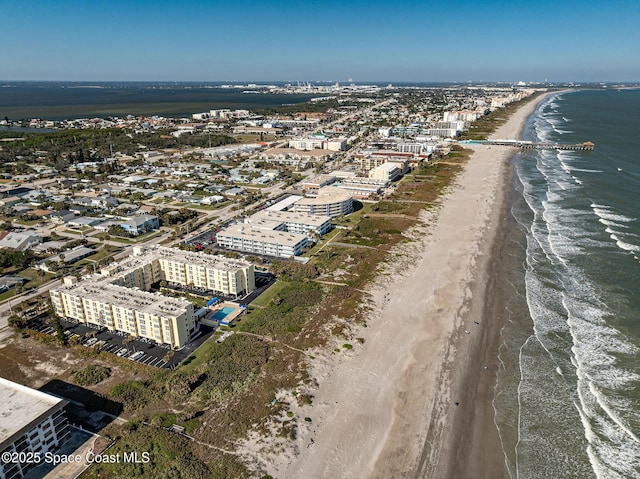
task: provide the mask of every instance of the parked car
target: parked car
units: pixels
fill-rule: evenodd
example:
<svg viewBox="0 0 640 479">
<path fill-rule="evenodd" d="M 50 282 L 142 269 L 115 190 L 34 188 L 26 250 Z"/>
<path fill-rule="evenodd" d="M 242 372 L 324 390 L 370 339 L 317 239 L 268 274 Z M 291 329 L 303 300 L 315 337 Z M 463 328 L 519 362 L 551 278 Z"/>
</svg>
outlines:
<svg viewBox="0 0 640 479">
<path fill-rule="evenodd" d="M 128 358 L 135 361 L 142 358 L 144 356 L 144 352 L 140 351 L 137 351 Z"/>
</svg>

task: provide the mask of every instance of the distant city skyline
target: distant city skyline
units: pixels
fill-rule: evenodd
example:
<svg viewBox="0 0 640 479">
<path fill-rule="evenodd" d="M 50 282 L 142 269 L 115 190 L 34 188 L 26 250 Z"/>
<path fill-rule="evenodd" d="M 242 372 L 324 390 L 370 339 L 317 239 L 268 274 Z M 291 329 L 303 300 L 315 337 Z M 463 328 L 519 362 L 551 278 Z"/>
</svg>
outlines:
<svg viewBox="0 0 640 479">
<path fill-rule="evenodd" d="M 444 2 L 404 1 L 323 1 L 314 3 L 243 1 L 236 2 L 176 1 L 45 2 L 41 0 L 28 2 L 0 0 L 1 18 L 0 80 L 107 81 L 330 81 L 449 82 L 510 81 L 557 82 L 640 81 L 640 36 L 637 25 L 640 15 L 640 2 L 628 0 L 593 2 L 539 0 L 535 2 L 497 0 Z"/>
</svg>

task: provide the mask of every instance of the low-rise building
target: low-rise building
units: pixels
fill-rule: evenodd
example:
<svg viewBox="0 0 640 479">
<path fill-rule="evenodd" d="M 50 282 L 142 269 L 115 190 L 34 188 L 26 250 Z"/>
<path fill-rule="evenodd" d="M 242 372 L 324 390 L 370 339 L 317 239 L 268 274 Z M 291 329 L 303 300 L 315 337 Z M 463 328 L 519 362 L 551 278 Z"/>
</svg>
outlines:
<svg viewBox="0 0 640 479">
<path fill-rule="evenodd" d="M 119 224 L 126 232 L 134 236 L 137 236 L 141 234 L 155 230 L 159 228 L 159 219 L 157 215 L 142 214 L 134 217 Z"/>
<path fill-rule="evenodd" d="M 325 138 L 321 137 L 319 138 L 309 137 L 311 138 L 295 139 L 289 140 L 289 147 L 294 149 L 308 151 L 306 150 L 322 149 L 324 148 Z"/>
<path fill-rule="evenodd" d="M 280 211 L 264 210 L 256 213 L 244 222 L 248 224 L 261 223 L 266 224 L 273 230 L 304 234 L 311 238 L 322 236 L 331 230 L 331 217 L 328 215 L 314 215 L 302 212 L 288 211 Z"/>
<path fill-rule="evenodd" d="M 331 230 L 331 217 L 327 215 L 314 215 L 294 211 L 274 210 L 267 209 L 256 213 L 242 223 L 230 226 L 217 233 L 216 239 L 219 246 L 235 250 L 285 258 L 300 255 L 310 240 L 315 240 Z"/>
<path fill-rule="evenodd" d="M 335 186 L 346 191 L 354 198 L 361 199 L 365 199 L 377 194 L 381 193 L 383 187 L 386 186 L 388 182 L 384 182 L 377 180 L 373 180 L 365 178 L 353 178 L 355 179 L 344 180 Z"/>
<path fill-rule="evenodd" d="M 10 248 L 22 251 L 29 249 L 41 243 L 43 238 L 37 234 L 16 232 L 9 232 L 4 238 L 0 239 L 0 248 Z"/>
</svg>

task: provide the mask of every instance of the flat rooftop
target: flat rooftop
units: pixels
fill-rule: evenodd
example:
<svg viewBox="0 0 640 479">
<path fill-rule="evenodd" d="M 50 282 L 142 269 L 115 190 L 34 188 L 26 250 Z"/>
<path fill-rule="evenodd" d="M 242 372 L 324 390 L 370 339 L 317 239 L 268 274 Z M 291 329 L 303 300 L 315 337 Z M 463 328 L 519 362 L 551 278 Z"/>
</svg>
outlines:
<svg viewBox="0 0 640 479">
<path fill-rule="evenodd" d="M 265 209 L 268 211 L 281 211 L 285 210 L 292 205 L 304 197 L 297 195 L 291 195 L 285 199 L 278 202 Z"/>
<path fill-rule="evenodd" d="M 315 205 L 332 204 L 351 200 L 351 195 L 347 190 L 332 186 L 326 186 L 318 189 L 317 196 L 313 198 L 304 198 L 297 203 L 301 205 Z"/>
<path fill-rule="evenodd" d="M 233 271 L 250 267 L 252 263 L 238 259 L 229 258 L 222 256 L 217 256 L 171 248 L 158 245 L 142 248 L 141 253 L 131 258 L 145 261 L 150 261 L 163 258 L 174 261 L 195 266 L 205 266 L 213 269 Z"/>
<path fill-rule="evenodd" d="M 394 170 L 399 169 L 399 167 L 397 163 L 391 162 L 386 162 L 372 169 L 371 171 L 382 171 L 391 172 Z"/>
<path fill-rule="evenodd" d="M 64 286 L 52 289 L 52 291 L 65 292 L 79 297 L 97 301 L 110 303 L 116 306 L 123 307 L 142 312 L 162 316 L 170 316 L 179 315 L 188 308 L 191 303 L 185 299 L 168 297 L 157 293 L 152 293 L 133 288 L 129 288 L 112 284 L 113 278 L 99 275 L 94 275 L 72 286 Z"/>
<path fill-rule="evenodd" d="M 307 240 L 307 235 L 286 232 L 261 228 L 256 228 L 246 224 L 235 224 L 217 233 L 218 236 L 225 237 L 240 238 L 238 239 L 257 241 L 270 244 L 276 244 L 293 247 L 302 242 Z"/>
<path fill-rule="evenodd" d="M 66 405 L 67 401 L 8 380 L 0 377 L 0 393 L 2 397 L 0 404 L 0 451 L 17 438 L 29 430 L 43 419 Z"/>
<path fill-rule="evenodd" d="M 331 216 L 311 215 L 306 213 L 287 211 L 267 211 L 263 210 L 256 213 L 250 217 L 250 220 L 258 220 L 292 223 L 318 227 L 331 220 Z"/>
</svg>

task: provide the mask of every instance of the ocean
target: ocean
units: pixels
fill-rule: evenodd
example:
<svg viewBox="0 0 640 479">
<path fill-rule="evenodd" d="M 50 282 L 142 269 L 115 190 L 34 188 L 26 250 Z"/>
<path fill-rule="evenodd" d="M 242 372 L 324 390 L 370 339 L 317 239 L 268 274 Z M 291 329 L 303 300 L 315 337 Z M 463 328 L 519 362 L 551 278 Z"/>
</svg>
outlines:
<svg viewBox="0 0 640 479">
<path fill-rule="evenodd" d="M 506 325 L 502 331 L 499 372 L 493 402 L 510 478 L 640 478 L 640 277 L 640 137 L 639 132 L 640 90 L 586 90 L 555 94 L 545 99 L 526 125 L 523 139 L 569 143 L 595 142 L 594 152 L 550 151 L 521 151 L 514 159 L 515 170 L 511 206 L 513 220 L 505 259 L 512 266 L 504 279 Z"/>
</svg>

